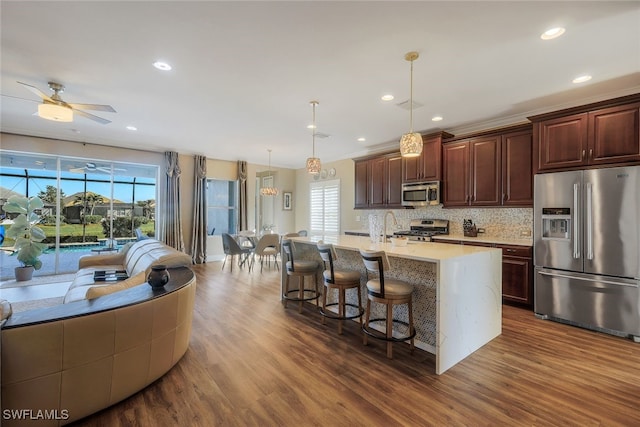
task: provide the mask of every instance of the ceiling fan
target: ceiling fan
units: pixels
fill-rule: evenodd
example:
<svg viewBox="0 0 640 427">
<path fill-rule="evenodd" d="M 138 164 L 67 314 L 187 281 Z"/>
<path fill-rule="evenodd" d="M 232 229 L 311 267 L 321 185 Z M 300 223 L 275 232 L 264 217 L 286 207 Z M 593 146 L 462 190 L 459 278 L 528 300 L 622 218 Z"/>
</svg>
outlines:
<svg viewBox="0 0 640 427">
<path fill-rule="evenodd" d="M 69 122 L 73 121 L 73 115 L 74 113 L 102 124 L 109 124 L 111 121 L 83 111 L 84 110 L 92 110 L 110 112 L 116 112 L 110 105 L 92 104 L 66 103 L 60 96 L 60 93 L 64 92 L 64 85 L 54 82 L 48 82 L 49 88 L 54 92 L 53 95 L 49 96 L 36 87 L 19 81 L 16 82 L 24 86 L 29 90 L 40 97 L 43 101 L 38 108 L 38 115 L 43 118 L 56 121 L 62 121 Z"/>
<path fill-rule="evenodd" d="M 104 167 L 98 166 L 92 162 L 87 162 L 83 167 L 70 168 L 69 171 L 73 173 L 90 173 L 101 172 L 110 174 L 112 170 L 111 167 Z M 116 171 L 124 171 L 127 169 L 117 168 L 114 167 L 113 170 Z"/>
</svg>

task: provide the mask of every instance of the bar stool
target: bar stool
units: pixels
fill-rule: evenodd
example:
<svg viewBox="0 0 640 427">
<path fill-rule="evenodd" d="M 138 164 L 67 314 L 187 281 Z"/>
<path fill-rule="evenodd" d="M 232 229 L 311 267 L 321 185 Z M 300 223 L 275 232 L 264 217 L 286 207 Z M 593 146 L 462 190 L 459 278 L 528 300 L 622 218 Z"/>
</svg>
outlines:
<svg viewBox="0 0 640 427">
<path fill-rule="evenodd" d="M 388 257 L 384 251 L 369 251 L 361 249 L 360 253 L 363 259 L 367 271 L 376 274 L 377 278 L 369 279 L 366 284 L 368 296 L 365 319 L 362 329 L 364 333 L 363 340 L 364 345 L 367 345 L 367 337 L 370 336 L 377 339 L 387 341 L 387 358 L 392 358 L 392 343 L 410 341 L 411 353 L 414 349 L 414 339 L 416 332 L 413 324 L 412 301 L 413 286 L 403 281 L 384 277 L 384 270 L 389 268 Z M 393 305 L 408 304 L 408 323 L 393 318 Z M 371 319 L 371 301 L 386 305 L 386 318 L 377 318 Z M 393 335 L 393 325 L 404 325 L 409 332 L 405 335 Z M 370 322 L 385 322 L 386 334 L 370 327 Z"/>
<path fill-rule="evenodd" d="M 299 313 L 302 313 L 302 309 L 304 301 L 317 300 L 320 295 L 316 278 L 316 274 L 318 267 L 318 262 L 311 260 L 295 260 L 292 242 L 288 239 L 283 239 L 282 243 L 282 247 L 287 257 L 285 266 L 286 274 L 284 290 L 282 296 L 284 300 L 284 306 L 287 307 L 287 301 L 299 301 Z M 298 278 L 298 289 L 289 290 L 289 281 L 292 276 Z M 311 277 L 314 283 L 314 289 L 307 289 L 304 285 L 304 277 Z M 289 295 L 297 292 L 298 296 L 291 296 Z"/>
<path fill-rule="evenodd" d="M 324 287 L 322 307 L 319 312 L 322 314 L 322 323 L 324 326 L 326 318 L 338 320 L 338 333 L 342 334 L 343 321 L 358 318 L 360 319 L 360 325 L 362 328 L 362 318 L 364 311 L 362 305 L 360 289 L 360 272 L 355 270 L 346 270 L 348 269 L 336 270 L 334 267 L 334 260 L 338 259 L 333 245 L 318 242 L 317 247 L 324 264 L 323 279 Z M 358 305 L 352 304 L 346 302 L 346 290 L 355 289 L 357 293 Z M 327 294 L 333 289 L 338 290 L 338 302 L 327 304 Z M 338 311 L 337 315 L 332 311 L 327 309 L 327 307 L 338 305 Z M 352 307 L 358 310 L 355 314 L 347 314 L 347 307 Z M 330 267 L 327 269 L 327 262 Z"/>
</svg>

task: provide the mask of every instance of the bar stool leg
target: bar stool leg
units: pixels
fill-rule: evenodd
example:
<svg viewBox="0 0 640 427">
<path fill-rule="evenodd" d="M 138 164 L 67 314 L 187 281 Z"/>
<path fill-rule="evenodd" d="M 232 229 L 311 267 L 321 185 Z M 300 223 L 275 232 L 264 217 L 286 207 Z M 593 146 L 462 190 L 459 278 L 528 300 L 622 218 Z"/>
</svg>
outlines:
<svg viewBox="0 0 640 427">
<path fill-rule="evenodd" d="M 305 276 L 301 275 L 298 280 L 299 284 L 299 300 L 300 298 L 299 307 L 299 313 L 302 313 L 303 307 L 303 303 L 302 299 L 304 298 L 304 285 L 305 279 L 304 281 Z"/>
<path fill-rule="evenodd" d="M 345 289 L 340 287 L 339 291 L 338 312 L 340 317 L 344 317 L 345 315 Z M 341 318 L 338 322 L 338 332 L 341 336 L 342 334 L 343 321 Z"/>
<path fill-rule="evenodd" d="M 288 298 L 287 299 L 289 288 L 289 277 L 291 277 L 287 274 L 285 278 L 285 282 L 284 297 L 285 295 L 284 302 L 284 307 L 287 308 Z"/>
<path fill-rule="evenodd" d="M 393 328 L 393 305 L 390 301 L 387 305 L 387 309 L 386 330 L 386 335 L 388 339 L 392 338 Z M 387 358 L 392 359 L 392 341 L 387 341 Z"/>
<path fill-rule="evenodd" d="M 322 305 L 323 313 L 326 313 L 326 307 L 327 299 L 328 287 L 325 286 L 325 288 L 323 294 L 323 298 Z M 322 316 L 322 324 L 325 325 L 326 323 L 326 316 Z"/>
<path fill-rule="evenodd" d="M 370 314 L 371 310 L 371 300 L 367 298 L 367 303 L 365 319 L 365 327 L 369 327 Z M 367 345 L 368 344 L 368 340 L 367 339 L 368 335 L 363 331 L 363 345 Z"/>
<path fill-rule="evenodd" d="M 357 294 L 358 300 L 358 309 L 361 314 L 362 310 L 362 301 L 360 287 L 356 288 L 358 295 Z M 362 329 L 363 321 L 363 316 L 361 315 L 360 314 L 359 319 L 360 326 Z"/>
<path fill-rule="evenodd" d="M 413 316 L 412 303 L 412 299 L 410 299 L 408 303 L 409 315 L 408 313 L 409 319 L 409 326 L 410 324 L 409 330 L 409 334 L 413 334 L 414 329 Z M 410 343 L 410 350 L 411 354 L 413 354 L 414 348 L 414 338 L 411 338 Z"/>
</svg>

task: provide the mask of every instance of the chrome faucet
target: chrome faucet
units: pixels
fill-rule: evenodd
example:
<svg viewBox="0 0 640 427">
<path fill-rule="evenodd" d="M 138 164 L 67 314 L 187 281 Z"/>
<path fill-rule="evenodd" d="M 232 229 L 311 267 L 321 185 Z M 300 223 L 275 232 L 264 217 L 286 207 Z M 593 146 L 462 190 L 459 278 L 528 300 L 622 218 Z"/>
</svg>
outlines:
<svg viewBox="0 0 640 427">
<path fill-rule="evenodd" d="M 383 237 L 382 242 L 385 243 L 388 241 L 387 234 L 387 218 L 390 213 L 393 220 L 394 225 L 397 227 L 398 224 L 397 219 L 393 211 L 389 210 L 385 213 L 384 217 L 383 226 Z"/>
</svg>

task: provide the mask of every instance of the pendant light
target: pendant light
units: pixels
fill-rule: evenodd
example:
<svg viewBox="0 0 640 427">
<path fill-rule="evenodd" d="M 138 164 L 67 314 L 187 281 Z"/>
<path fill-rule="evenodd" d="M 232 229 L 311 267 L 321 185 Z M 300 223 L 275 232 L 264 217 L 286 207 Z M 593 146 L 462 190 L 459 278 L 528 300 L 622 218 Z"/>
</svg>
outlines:
<svg viewBox="0 0 640 427">
<path fill-rule="evenodd" d="M 267 186 L 269 187 L 262 187 L 260 190 L 261 195 L 266 196 L 276 196 L 278 193 L 278 189 L 272 186 Z M 271 177 L 271 171 L 270 167 L 271 163 L 271 149 L 268 149 L 269 155 L 269 163 L 268 176 Z M 271 182 L 273 183 L 273 179 Z"/>
<path fill-rule="evenodd" d="M 311 174 L 316 174 L 320 173 L 321 167 L 321 163 L 319 158 L 315 157 L 315 137 L 316 133 L 315 116 L 315 107 L 320 103 L 317 101 L 311 101 L 310 103 L 312 106 L 313 111 L 312 120 L 312 157 L 307 158 L 306 165 L 307 172 Z"/>
<path fill-rule="evenodd" d="M 410 129 L 409 133 L 403 134 L 400 140 L 400 149 L 402 157 L 416 157 L 420 155 L 422 151 L 423 142 L 421 133 L 413 133 L 413 61 L 418 59 L 419 55 L 416 51 L 406 53 L 405 60 L 410 61 L 411 65 L 410 84 Z"/>
</svg>

